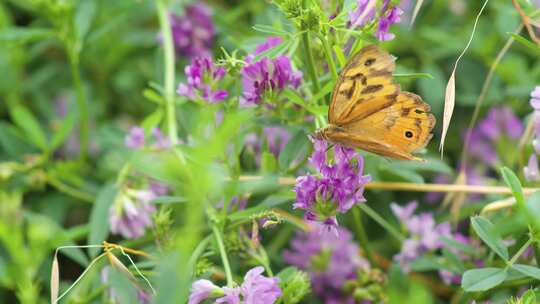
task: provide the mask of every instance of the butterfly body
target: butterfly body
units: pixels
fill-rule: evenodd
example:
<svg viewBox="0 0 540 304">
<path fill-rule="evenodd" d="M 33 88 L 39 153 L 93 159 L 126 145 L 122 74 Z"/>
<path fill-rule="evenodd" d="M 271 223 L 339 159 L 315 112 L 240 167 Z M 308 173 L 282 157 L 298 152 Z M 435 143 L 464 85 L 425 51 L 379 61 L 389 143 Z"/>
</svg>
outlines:
<svg viewBox="0 0 540 304">
<path fill-rule="evenodd" d="M 335 86 L 328 114 L 329 126 L 316 131 L 315 137 L 353 148 L 357 148 L 380 155 L 403 160 L 423 160 L 411 154 L 423 148 L 429 141 L 432 136 L 431 132 L 435 124 L 435 117 L 429 112 L 430 106 L 422 101 L 421 97 L 409 92 L 402 92 L 399 85 L 392 81 L 392 74 L 395 68 L 394 60 L 388 53 L 381 51 L 377 46 L 373 45 L 364 48 L 354 56 L 343 69 Z"/>
</svg>

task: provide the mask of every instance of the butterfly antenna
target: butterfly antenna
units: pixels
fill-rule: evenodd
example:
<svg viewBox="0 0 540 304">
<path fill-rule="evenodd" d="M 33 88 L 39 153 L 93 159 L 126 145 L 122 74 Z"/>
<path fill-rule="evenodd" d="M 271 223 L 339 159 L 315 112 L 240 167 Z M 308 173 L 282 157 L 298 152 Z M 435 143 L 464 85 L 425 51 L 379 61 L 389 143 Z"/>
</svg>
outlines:
<svg viewBox="0 0 540 304">
<path fill-rule="evenodd" d="M 326 152 L 327 152 L 336 145 L 332 143 L 326 150 Z"/>
</svg>

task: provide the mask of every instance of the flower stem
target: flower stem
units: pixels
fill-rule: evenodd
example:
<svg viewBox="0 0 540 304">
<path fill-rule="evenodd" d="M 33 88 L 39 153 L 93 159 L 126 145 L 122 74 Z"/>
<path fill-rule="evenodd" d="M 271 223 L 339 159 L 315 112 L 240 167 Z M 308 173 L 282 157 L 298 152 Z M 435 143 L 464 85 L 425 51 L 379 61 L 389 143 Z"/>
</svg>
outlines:
<svg viewBox="0 0 540 304">
<path fill-rule="evenodd" d="M 175 57 L 171 26 L 166 6 L 164 0 L 156 0 L 158 14 L 162 37 L 164 53 L 164 92 L 166 111 L 166 118 L 168 135 L 170 140 L 173 145 L 177 145 L 177 128 L 175 110 L 174 92 L 175 72 Z"/>
<path fill-rule="evenodd" d="M 324 52 L 328 63 L 329 69 L 331 73 L 333 80 L 336 81 L 338 77 L 336 66 L 334 59 L 333 54 L 327 39 L 322 35 L 318 35 L 318 36 L 322 43 Z"/>
<path fill-rule="evenodd" d="M 316 72 L 314 60 L 312 52 L 310 43 L 309 32 L 305 30 L 302 34 L 302 41 L 305 53 L 306 63 L 308 70 L 309 75 L 311 79 L 313 87 L 313 95 L 316 95 L 320 90 L 320 86 L 318 78 Z"/>
<path fill-rule="evenodd" d="M 80 70 L 79 59 L 79 55 L 74 51 L 70 51 L 69 56 L 73 83 L 76 93 L 76 100 L 79 113 L 80 142 L 80 147 L 79 156 L 81 160 L 85 160 L 88 156 L 89 138 L 89 119 L 88 106 L 86 101 L 81 79 Z"/>
<path fill-rule="evenodd" d="M 358 209 L 359 208 L 352 208 L 352 213 L 357 236 L 359 242 L 361 246 L 364 250 L 367 258 L 369 261 L 371 265 L 375 265 L 375 259 L 374 261 L 373 255 L 369 246 L 369 242 L 361 220 L 361 215 Z"/>
<path fill-rule="evenodd" d="M 227 287 L 233 288 L 233 281 L 232 274 L 227 255 L 224 244 L 222 238 L 221 233 L 215 224 L 212 225 L 212 230 L 215 236 L 219 249 L 222 260 L 223 265 L 226 275 L 227 283 Z"/>
<path fill-rule="evenodd" d="M 389 223 L 376 212 L 372 209 L 365 203 L 362 203 L 357 205 L 361 209 L 376 222 L 386 230 L 394 237 L 401 242 L 406 238 Z"/>
<path fill-rule="evenodd" d="M 507 268 L 511 267 L 524 252 L 531 244 L 534 241 L 533 238 L 529 238 L 527 242 L 520 248 L 507 264 Z"/>
</svg>

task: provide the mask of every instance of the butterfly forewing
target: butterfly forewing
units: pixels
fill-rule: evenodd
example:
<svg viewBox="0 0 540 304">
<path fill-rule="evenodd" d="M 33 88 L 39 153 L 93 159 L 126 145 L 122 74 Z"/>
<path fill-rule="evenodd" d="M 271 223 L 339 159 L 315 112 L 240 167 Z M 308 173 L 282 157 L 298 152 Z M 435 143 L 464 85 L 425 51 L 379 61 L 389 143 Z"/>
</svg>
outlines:
<svg viewBox="0 0 540 304">
<path fill-rule="evenodd" d="M 329 123 L 340 125 L 354 119 L 360 119 L 390 104 L 399 91 L 399 85 L 392 83 L 392 73 L 395 69 L 395 65 L 392 57 L 387 53 L 380 51 L 377 46 L 373 45 L 363 49 L 354 56 L 343 69 L 341 72 L 333 93 L 332 100 L 329 110 Z"/>
<path fill-rule="evenodd" d="M 358 148 L 381 155 L 401 159 L 422 160 L 410 154 L 423 148 L 429 141 L 432 136 L 431 132 L 435 123 L 435 117 L 429 113 L 430 107 L 417 95 L 407 92 L 400 92 L 400 86 L 392 81 L 392 73 L 395 67 L 393 59 L 388 53 L 379 50 L 377 46 L 370 46 L 363 49 L 352 58 L 342 71 L 335 88 L 331 104 L 329 108 L 329 118 L 330 126 L 326 131 L 325 136 L 331 141 L 351 147 Z"/>
</svg>

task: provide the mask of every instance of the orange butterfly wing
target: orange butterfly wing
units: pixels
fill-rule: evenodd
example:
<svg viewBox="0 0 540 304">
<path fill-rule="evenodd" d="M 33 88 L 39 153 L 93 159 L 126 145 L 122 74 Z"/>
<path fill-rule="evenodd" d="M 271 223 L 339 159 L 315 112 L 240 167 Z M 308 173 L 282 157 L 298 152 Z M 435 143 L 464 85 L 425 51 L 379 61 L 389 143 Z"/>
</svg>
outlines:
<svg viewBox="0 0 540 304">
<path fill-rule="evenodd" d="M 370 46 L 363 49 L 353 57 L 343 70 L 335 87 L 332 102 L 329 109 L 329 119 L 330 125 L 325 132 L 325 137 L 334 142 L 351 147 L 358 148 L 381 155 L 399 159 L 422 160 L 410 154 L 421 149 L 428 143 L 432 136 L 431 132 L 435 124 L 435 117 L 429 113 L 430 107 L 417 95 L 407 92 L 400 92 L 400 86 L 392 82 L 392 73 L 395 67 L 392 57 L 387 53 L 379 50 L 377 46 Z"/>
</svg>

